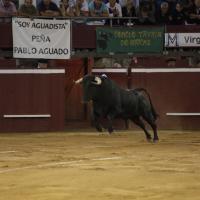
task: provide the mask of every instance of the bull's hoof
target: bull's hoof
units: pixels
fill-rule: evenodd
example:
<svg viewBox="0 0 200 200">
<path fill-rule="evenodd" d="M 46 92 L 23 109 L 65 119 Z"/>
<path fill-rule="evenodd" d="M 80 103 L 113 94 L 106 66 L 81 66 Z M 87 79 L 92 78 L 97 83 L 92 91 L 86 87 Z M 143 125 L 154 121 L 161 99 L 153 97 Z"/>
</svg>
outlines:
<svg viewBox="0 0 200 200">
<path fill-rule="evenodd" d="M 112 129 L 114 128 L 108 128 L 109 135 L 110 134 L 112 134 L 114 130 Z"/>
<path fill-rule="evenodd" d="M 153 141 L 155 143 L 159 142 L 159 138 L 154 138 Z"/>
<path fill-rule="evenodd" d="M 103 129 L 99 127 L 95 129 L 99 132 L 103 132 Z"/>
<path fill-rule="evenodd" d="M 150 142 L 148 143 L 152 142 L 152 138 L 146 138 L 147 142 Z"/>
<path fill-rule="evenodd" d="M 147 142 L 152 142 L 152 138 L 150 134 L 145 136 L 147 137 L 146 138 Z"/>
</svg>

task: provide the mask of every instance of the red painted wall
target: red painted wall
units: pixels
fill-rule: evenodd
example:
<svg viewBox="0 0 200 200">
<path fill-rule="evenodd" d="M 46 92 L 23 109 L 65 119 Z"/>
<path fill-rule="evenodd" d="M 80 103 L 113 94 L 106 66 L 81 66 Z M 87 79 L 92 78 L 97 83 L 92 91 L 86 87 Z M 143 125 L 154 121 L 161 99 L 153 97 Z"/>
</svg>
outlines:
<svg viewBox="0 0 200 200">
<path fill-rule="evenodd" d="M 64 99 L 64 74 L 37 74 L 37 69 L 35 69 L 36 74 L 1 74 L 2 70 L 0 70 L 0 130 L 1 132 L 8 131 L 47 131 L 64 130 L 64 108 L 65 104 Z M 52 116 L 49 118 L 5 118 L 4 115 L 25 115 L 45 114 L 49 114 Z"/>
</svg>

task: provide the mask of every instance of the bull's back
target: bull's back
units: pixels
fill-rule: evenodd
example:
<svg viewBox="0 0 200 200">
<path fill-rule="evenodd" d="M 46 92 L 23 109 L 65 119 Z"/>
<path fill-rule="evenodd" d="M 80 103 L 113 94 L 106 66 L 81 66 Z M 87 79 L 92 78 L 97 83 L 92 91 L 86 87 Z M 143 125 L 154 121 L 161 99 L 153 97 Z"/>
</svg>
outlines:
<svg viewBox="0 0 200 200">
<path fill-rule="evenodd" d="M 125 114 L 130 115 L 138 115 L 139 105 L 139 98 L 141 97 L 137 96 L 139 95 L 130 91 L 122 90 L 121 93 L 121 99 L 122 109 Z"/>
</svg>

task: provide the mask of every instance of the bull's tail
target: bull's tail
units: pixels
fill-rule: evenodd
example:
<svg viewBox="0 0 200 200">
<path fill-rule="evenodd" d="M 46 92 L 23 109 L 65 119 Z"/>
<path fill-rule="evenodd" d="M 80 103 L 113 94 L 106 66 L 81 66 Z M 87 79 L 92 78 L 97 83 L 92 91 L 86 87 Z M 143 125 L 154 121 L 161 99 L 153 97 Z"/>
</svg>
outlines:
<svg viewBox="0 0 200 200">
<path fill-rule="evenodd" d="M 152 113 L 155 119 L 156 119 L 160 116 L 156 113 L 156 111 L 153 105 L 149 94 L 146 89 L 142 88 L 135 88 L 137 89 L 133 89 L 133 93 L 134 91 L 137 92 L 142 92 L 140 91 L 145 92 L 146 95 L 148 96 L 151 107 Z"/>
</svg>

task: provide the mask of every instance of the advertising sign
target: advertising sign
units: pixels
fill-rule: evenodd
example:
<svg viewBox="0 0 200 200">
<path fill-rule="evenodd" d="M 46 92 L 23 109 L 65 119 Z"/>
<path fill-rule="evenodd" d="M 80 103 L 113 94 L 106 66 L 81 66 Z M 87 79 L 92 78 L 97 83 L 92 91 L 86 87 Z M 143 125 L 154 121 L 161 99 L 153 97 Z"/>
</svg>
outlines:
<svg viewBox="0 0 200 200">
<path fill-rule="evenodd" d="M 34 58 L 55 59 L 70 59 L 70 21 L 68 20 L 41 19 L 20 18 L 13 18 L 12 21 L 13 45 L 13 58 Z"/>
<path fill-rule="evenodd" d="M 97 28 L 96 34 L 97 36 L 97 52 L 100 53 L 162 53 L 164 44 L 164 31 L 163 27 L 152 27 L 150 28 Z"/>
<path fill-rule="evenodd" d="M 165 47 L 200 47 L 200 33 L 165 33 Z"/>
</svg>

